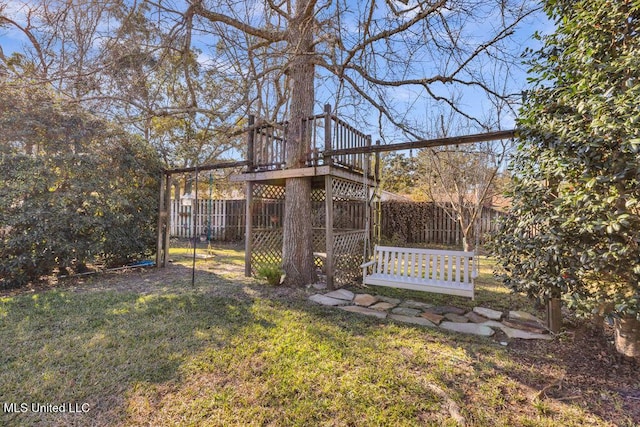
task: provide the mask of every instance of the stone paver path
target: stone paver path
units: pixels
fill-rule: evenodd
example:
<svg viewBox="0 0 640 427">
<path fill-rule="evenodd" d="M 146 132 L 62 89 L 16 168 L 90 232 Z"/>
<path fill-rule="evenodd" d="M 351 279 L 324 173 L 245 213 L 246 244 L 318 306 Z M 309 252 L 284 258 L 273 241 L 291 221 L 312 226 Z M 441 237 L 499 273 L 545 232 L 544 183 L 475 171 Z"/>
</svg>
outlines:
<svg viewBox="0 0 640 427">
<path fill-rule="evenodd" d="M 319 293 L 310 296 L 309 300 L 327 306 L 332 306 L 346 311 L 383 319 L 387 318 L 400 322 L 443 329 L 457 332 L 489 337 L 494 335 L 496 330 L 501 330 L 508 338 L 527 339 L 541 339 L 548 340 L 553 339 L 541 320 L 528 313 L 520 311 L 510 311 L 506 314 L 500 311 L 484 307 L 475 307 L 471 310 L 453 306 L 435 306 L 431 304 L 410 300 L 403 301 L 398 299 L 363 293 L 355 293 L 345 289 L 339 289 L 323 294 Z"/>
</svg>

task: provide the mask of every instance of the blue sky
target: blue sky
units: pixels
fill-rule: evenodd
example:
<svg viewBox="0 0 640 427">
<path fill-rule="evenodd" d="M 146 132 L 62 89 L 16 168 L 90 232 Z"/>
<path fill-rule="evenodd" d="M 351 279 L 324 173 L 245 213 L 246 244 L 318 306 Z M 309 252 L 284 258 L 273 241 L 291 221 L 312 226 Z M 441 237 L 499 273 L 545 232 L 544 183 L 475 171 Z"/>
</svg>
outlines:
<svg viewBox="0 0 640 427">
<path fill-rule="evenodd" d="M 420 104 L 420 98 L 416 99 L 416 92 L 410 88 L 399 88 L 391 92 L 387 102 L 403 107 L 407 112 L 407 117 L 417 122 L 430 120 L 429 116 L 432 112 Z M 537 47 L 531 37 L 536 30 L 546 34 L 554 30 L 552 25 L 541 12 L 528 18 L 517 31 L 514 39 L 515 47 L 523 51 L 525 47 Z M 20 51 L 24 45 L 28 45 L 28 40 L 24 34 L 14 27 L 8 27 L 0 28 L 0 45 L 4 53 L 8 55 L 15 51 Z M 22 0 L 0 0 L 0 4 L 6 4 L 4 15 L 24 25 L 26 9 Z M 465 109 L 476 115 L 481 115 L 489 106 L 474 94 L 473 90 L 469 89 L 463 95 L 462 103 Z M 319 110 L 325 102 L 333 104 L 335 97 L 335 89 L 334 85 L 324 86 L 319 78 L 316 95 Z M 509 83 L 513 92 L 521 90 L 526 80 L 526 74 L 524 70 L 519 70 L 513 74 L 513 81 Z M 505 129 L 513 127 L 515 118 L 512 113 L 502 118 L 501 127 Z M 201 58 L 202 63 L 212 63 L 215 53 L 208 52 L 204 49 Z M 482 32 L 482 28 L 470 28 L 469 35 Z M 402 137 L 389 130 L 387 137 L 393 139 Z M 447 91 L 444 86 L 440 87 L 436 85 L 433 90 L 440 91 Z M 260 9 L 254 7 L 253 12 L 257 17 L 260 13 Z M 347 22 L 343 24 L 355 26 L 355 22 Z M 381 137 L 374 132 L 367 133 L 374 133 L 374 139 Z M 358 2 L 354 2 L 353 7 L 357 7 Z M 425 68 L 425 73 L 431 72 Z M 318 74 L 322 75 L 321 69 Z M 371 123 L 377 121 L 372 119 Z M 411 107 L 416 104 L 416 108 Z"/>
</svg>

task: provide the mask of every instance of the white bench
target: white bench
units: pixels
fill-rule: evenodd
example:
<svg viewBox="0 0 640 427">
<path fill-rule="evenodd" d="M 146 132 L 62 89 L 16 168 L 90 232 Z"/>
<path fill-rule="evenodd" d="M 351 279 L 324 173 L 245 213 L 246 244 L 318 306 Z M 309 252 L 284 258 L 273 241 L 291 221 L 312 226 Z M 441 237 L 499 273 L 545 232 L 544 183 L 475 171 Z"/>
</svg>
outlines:
<svg viewBox="0 0 640 427">
<path fill-rule="evenodd" d="M 372 260 L 361 265 L 363 272 L 363 284 L 392 287 L 468 297 L 474 299 L 474 279 L 477 274 L 473 266 L 473 252 L 394 247 L 386 246 L 375 246 Z"/>
</svg>

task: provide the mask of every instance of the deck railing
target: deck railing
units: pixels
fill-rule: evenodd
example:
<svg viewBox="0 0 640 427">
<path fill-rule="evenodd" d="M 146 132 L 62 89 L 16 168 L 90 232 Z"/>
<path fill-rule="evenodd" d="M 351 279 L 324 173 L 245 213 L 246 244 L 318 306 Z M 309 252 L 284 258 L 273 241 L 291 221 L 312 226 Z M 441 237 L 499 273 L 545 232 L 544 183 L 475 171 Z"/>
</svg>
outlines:
<svg viewBox="0 0 640 427">
<path fill-rule="evenodd" d="M 328 155 L 324 153 L 332 150 L 365 147 L 371 145 L 371 136 L 363 133 L 343 120 L 332 114 L 330 106 L 326 105 L 324 113 L 313 116 L 303 120 L 303 126 L 306 130 L 306 135 L 308 142 L 306 166 L 316 166 L 331 165 L 363 173 L 371 174 L 371 159 L 369 154 L 354 154 Z M 254 117 L 250 116 L 249 121 L 247 157 L 250 163 L 250 171 L 263 171 L 278 170 L 286 168 L 287 146 L 286 136 L 288 123 L 256 125 Z"/>
</svg>

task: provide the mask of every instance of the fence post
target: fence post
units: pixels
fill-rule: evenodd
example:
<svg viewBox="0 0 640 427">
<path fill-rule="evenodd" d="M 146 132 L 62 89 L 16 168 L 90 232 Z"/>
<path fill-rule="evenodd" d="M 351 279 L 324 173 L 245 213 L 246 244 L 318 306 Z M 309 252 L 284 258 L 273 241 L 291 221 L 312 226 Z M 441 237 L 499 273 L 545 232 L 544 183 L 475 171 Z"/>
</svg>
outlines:
<svg viewBox="0 0 640 427">
<path fill-rule="evenodd" d="M 333 165 L 333 157 L 330 155 L 325 154 L 332 149 L 331 134 L 331 120 L 332 122 L 331 113 L 331 107 L 329 104 L 325 104 L 324 109 L 324 156 L 324 165 Z"/>
</svg>

